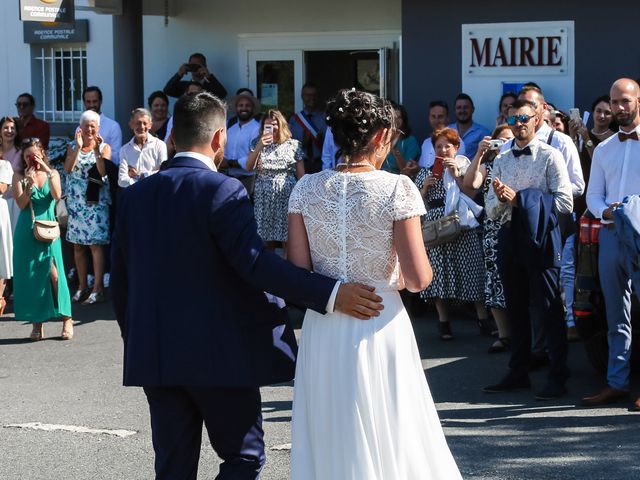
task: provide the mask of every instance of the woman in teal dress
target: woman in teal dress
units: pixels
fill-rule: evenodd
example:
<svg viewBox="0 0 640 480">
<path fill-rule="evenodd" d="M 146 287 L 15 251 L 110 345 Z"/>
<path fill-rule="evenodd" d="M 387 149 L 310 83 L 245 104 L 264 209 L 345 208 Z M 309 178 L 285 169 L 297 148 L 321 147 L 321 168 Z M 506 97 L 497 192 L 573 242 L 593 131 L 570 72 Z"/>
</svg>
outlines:
<svg viewBox="0 0 640 480">
<path fill-rule="evenodd" d="M 21 210 L 14 234 L 13 262 L 14 266 L 14 307 L 16 319 L 32 323 L 31 340 L 37 341 L 44 338 L 43 322 L 62 317 L 63 325 L 61 337 L 64 341 L 73 338 L 73 321 L 71 317 L 71 303 L 64 268 L 60 238 L 46 243 L 35 239 L 33 232 L 32 209 L 37 220 L 55 220 L 55 201 L 61 197 L 60 177 L 56 170 L 49 166 L 45 150 L 38 139 L 34 138 L 25 141 L 22 146 L 22 171 L 14 174 L 13 185 L 14 197 Z"/>
<path fill-rule="evenodd" d="M 397 174 L 403 174 L 414 177 L 419 169 L 417 161 L 420 156 L 420 148 L 417 139 L 411 133 L 411 128 L 408 121 L 408 115 L 405 108 L 401 105 L 393 103 L 396 127 L 396 132 L 392 139 L 390 151 L 380 169 Z"/>
</svg>

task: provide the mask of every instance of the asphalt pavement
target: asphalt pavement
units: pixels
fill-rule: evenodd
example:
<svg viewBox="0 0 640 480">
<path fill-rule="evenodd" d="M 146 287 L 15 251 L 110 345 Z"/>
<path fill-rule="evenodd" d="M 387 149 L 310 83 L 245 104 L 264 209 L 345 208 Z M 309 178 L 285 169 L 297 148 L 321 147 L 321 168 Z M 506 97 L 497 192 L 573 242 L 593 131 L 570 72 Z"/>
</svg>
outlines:
<svg viewBox="0 0 640 480">
<path fill-rule="evenodd" d="M 0 319 L 0 479 L 23 480 L 132 480 L 153 478 L 153 455 L 147 406 L 142 389 L 122 387 L 122 343 L 110 303 L 74 307 L 76 338 L 68 342 L 59 340 L 62 322 L 46 324 L 44 341 L 33 343 L 28 340 L 30 326 L 14 320 L 10 312 Z M 460 311 L 453 318 L 454 342 L 441 342 L 437 336 L 435 312 L 429 311 L 414 318 L 413 323 L 428 381 L 451 449 L 465 479 L 490 480 L 603 480 L 625 480 L 640 479 L 639 447 L 640 413 L 629 413 L 624 403 L 607 408 L 587 409 L 578 405 L 582 395 L 598 391 L 605 380 L 589 365 L 581 342 L 570 344 L 570 367 L 572 372 L 566 397 L 550 402 L 535 401 L 532 392 L 544 385 L 545 371 L 532 373 L 533 390 L 501 395 L 483 394 L 481 388 L 498 380 L 506 370 L 508 354 L 486 354 L 491 339 L 479 335 L 473 320 Z M 262 389 L 267 462 L 261 478 L 267 480 L 288 479 L 292 384 L 283 384 Z M 198 479 L 213 479 L 218 471 L 218 460 L 204 434 Z M 299 314 L 295 312 L 294 320 L 299 323 Z"/>
</svg>

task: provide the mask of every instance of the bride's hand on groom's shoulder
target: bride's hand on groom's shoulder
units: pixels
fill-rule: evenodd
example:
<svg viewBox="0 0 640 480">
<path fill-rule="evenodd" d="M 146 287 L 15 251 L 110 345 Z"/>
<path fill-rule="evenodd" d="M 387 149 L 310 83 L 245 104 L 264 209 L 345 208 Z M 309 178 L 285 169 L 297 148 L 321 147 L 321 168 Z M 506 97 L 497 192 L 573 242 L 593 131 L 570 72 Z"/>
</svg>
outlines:
<svg viewBox="0 0 640 480">
<path fill-rule="evenodd" d="M 335 310 L 344 313 L 362 320 L 367 320 L 373 317 L 379 316 L 379 312 L 384 308 L 382 304 L 382 298 L 375 293 L 374 288 L 362 284 L 352 283 L 342 283 L 338 290 L 335 303 Z"/>
</svg>

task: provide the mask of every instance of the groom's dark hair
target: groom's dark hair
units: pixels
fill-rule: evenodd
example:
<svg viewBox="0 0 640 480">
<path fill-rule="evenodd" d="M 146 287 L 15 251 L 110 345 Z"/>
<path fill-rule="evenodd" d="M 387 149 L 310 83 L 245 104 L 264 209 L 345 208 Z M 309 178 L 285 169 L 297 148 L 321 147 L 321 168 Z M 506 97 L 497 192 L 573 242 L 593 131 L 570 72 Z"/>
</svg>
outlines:
<svg viewBox="0 0 640 480">
<path fill-rule="evenodd" d="M 180 97 L 174 106 L 173 127 L 173 138 L 177 149 L 182 149 L 198 145 L 206 144 L 210 142 L 215 131 L 225 126 L 226 112 L 226 104 L 215 96 L 207 92 L 187 94 Z"/>
</svg>

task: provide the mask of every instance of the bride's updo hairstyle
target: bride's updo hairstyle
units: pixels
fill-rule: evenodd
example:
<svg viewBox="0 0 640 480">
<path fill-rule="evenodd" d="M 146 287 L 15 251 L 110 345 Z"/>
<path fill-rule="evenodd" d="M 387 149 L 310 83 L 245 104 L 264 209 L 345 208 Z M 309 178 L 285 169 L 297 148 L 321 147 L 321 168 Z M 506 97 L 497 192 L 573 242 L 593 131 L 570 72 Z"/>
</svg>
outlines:
<svg viewBox="0 0 640 480">
<path fill-rule="evenodd" d="M 393 129 L 394 123 L 394 112 L 391 102 L 372 94 L 353 89 L 349 90 L 345 89 L 338 92 L 327 104 L 327 124 L 331 129 L 335 143 L 338 148 L 338 156 L 342 155 L 347 158 L 372 152 L 370 141 L 379 130 L 385 128 Z"/>
</svg>

